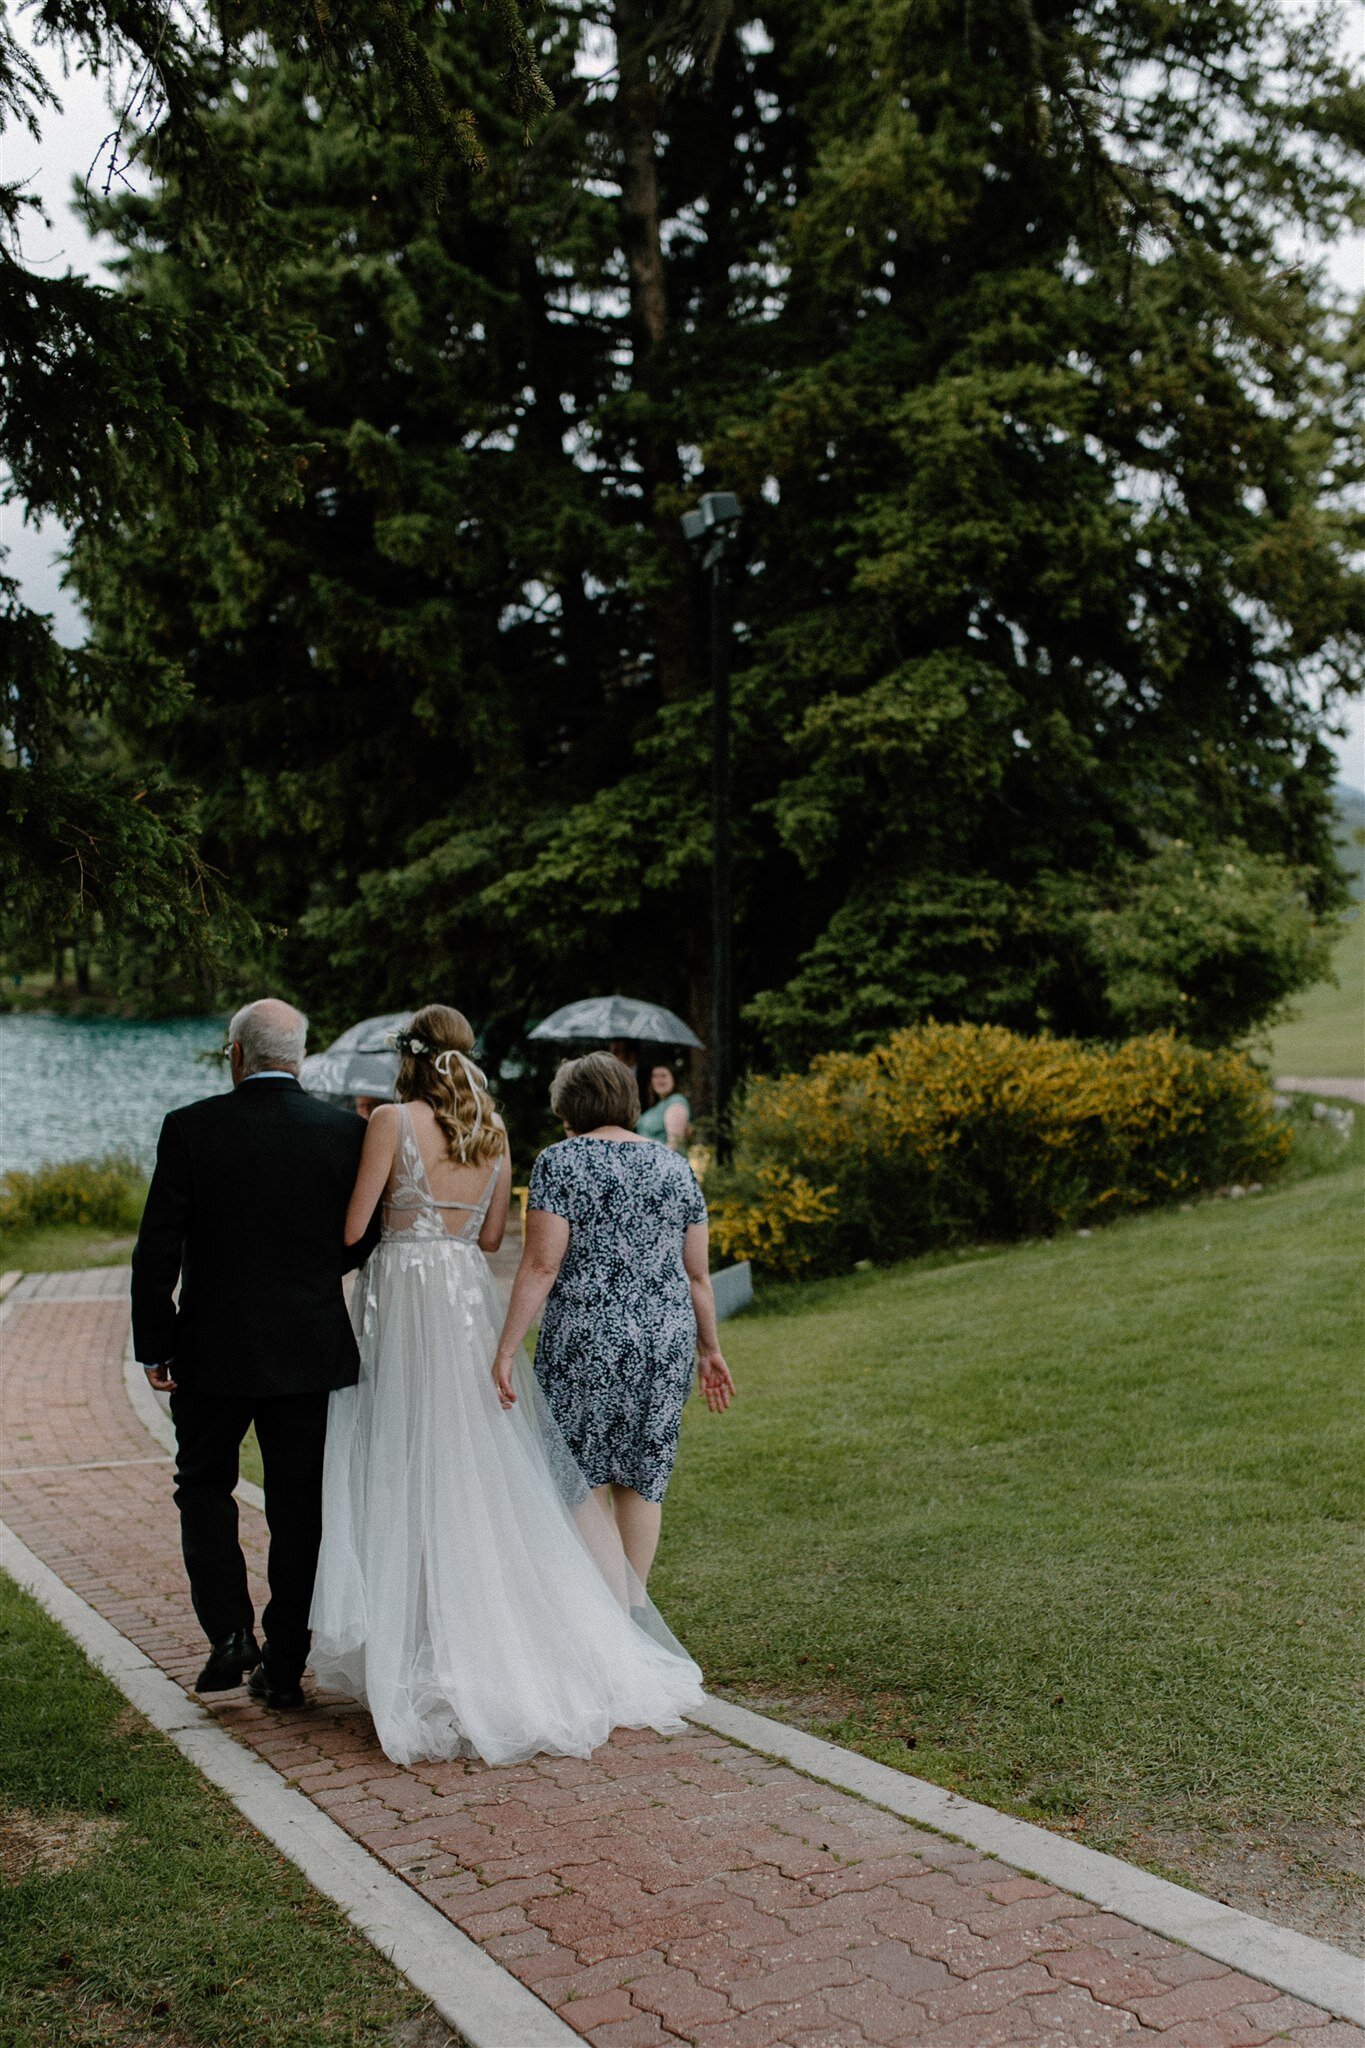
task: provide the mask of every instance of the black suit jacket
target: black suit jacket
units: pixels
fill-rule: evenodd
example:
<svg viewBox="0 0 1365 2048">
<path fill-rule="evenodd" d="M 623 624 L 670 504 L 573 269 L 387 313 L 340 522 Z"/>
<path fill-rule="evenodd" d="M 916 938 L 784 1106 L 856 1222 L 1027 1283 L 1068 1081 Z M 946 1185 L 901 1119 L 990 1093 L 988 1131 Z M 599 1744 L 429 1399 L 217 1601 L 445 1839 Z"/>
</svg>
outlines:
<svg viewBox="0 0 1365 2048">
<path fill-rule="evenodd" d="M 366 1131 L 360 1117 L 309 1096 L 296 1080 L 261 1078 L 172 1112 L 163 1121 L 154 1173 L 132 1262 L 132 1313 L 135 1357 L 146 1366 L 174 1360 L 176 1380 L 187 1390 L 217 1396 L 267 1396 L 329 1390 L 357 1382 L 358 1353 L 342 1290 L 343 1273 L 365 1257 L 376 1231 L 348 1254 L 344 1245 L 344 1221 Z"/>
</svg>

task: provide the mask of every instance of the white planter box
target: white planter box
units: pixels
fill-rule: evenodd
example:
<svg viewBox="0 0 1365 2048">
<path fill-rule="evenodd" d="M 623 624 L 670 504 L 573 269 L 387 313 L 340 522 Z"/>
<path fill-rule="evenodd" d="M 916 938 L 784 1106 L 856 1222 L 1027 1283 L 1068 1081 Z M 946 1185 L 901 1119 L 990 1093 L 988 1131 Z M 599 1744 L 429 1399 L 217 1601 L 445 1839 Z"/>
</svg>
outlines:
<svg viewBox="0 0 1365 2048">
<path fill-rule="evenodd" d="M 754 1301 L 751 1264 L 746 1261 L 712 1273 L 711 1277 L 718 1321 L 723 1321 L 749 1306 Z"/>
</svg>

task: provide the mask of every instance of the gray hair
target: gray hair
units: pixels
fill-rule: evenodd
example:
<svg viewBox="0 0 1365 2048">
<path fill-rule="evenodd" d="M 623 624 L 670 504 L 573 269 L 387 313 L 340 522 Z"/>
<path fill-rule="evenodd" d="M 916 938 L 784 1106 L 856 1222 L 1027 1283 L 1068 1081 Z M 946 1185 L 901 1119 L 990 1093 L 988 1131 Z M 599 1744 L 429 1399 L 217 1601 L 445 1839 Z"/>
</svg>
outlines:
<svg viewBox="0 0 1365 2048">
<path fill-rule="evenodd" d="M 304 1015 L 279 999 L 265 998 L 245 1005 L 232 1017 L 228 1030 L 228 1041 L 240 1045 L 245 1074 L 283 1068 L 297 1073 L 303 1062 L 308 1024 Z"/>
<path fill-rule="evenodd" d="M 560 1063 L 549 1090 L 551 1108 L 573 1134 L 580 1134 L 612 1123 L 633 1130 L 641 1113 L 638 1088 L 634 1072 L 613 1053 L 597 1051 Z"/>
</svg>

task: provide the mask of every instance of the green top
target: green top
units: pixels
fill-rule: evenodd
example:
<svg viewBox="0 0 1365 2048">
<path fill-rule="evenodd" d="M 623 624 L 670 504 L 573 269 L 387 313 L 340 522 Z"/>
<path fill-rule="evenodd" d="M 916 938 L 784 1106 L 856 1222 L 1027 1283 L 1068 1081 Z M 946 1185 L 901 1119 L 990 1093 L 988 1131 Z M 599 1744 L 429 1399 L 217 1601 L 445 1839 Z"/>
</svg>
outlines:
<svg viewBox="0 0 1365 2048">
<path fill-rule="evenodd" d="M 664 1112 L 675 1104 L 685 1112 L 690 1123 L 690 1105 L 685 1095 L 677 1090 L 643 1111 L 636 1126 L 638 1134 L 660 1143 L 668 1143 Z"/>
</svg>

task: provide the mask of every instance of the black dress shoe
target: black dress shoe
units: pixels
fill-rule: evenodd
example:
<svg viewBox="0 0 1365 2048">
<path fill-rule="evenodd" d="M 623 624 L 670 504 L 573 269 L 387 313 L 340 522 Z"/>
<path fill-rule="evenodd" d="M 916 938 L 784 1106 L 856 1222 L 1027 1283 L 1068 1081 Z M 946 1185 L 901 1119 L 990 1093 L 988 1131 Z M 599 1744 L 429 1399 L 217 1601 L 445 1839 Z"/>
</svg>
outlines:
<svg viewBox="0 0 1365 2048">
<path fill-rule="evenodd" d="M 303 1708 L 306 1703 L 301 1684 L 296 1680 L 284 1683 L 272 1679 L 268 1674 L 265 1666 L 262 1662 L 252 1673 L 248 1683 L 248 1693 L 271 1710 L 297 1710 Z"/>
<path fill-rule="evenodd" d="M 247 1673 L 260 1664 L 261 1652 L 251 1629 L 242 1629 L 213 1644 L 208 1660 L 195 1682 L 195 1691 L 201 1693 L 223 1691 L 238 1687 Z"/>
</svg>

